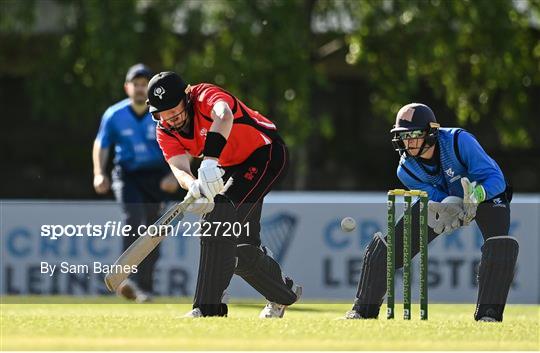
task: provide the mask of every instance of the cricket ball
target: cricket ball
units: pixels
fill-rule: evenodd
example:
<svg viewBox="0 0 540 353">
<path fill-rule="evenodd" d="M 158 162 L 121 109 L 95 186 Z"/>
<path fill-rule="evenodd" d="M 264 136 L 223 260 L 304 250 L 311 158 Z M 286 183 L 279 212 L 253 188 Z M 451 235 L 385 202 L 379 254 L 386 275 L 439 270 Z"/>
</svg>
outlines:
<svg viewBox="0 0 540 353">
<path fill-rule="evenodd" d="M 350 232 L 356 229 L 356 221 L 351 217 L 346 217 L 341 220 L 341 229 L 345 232 Z"/>
</svg>

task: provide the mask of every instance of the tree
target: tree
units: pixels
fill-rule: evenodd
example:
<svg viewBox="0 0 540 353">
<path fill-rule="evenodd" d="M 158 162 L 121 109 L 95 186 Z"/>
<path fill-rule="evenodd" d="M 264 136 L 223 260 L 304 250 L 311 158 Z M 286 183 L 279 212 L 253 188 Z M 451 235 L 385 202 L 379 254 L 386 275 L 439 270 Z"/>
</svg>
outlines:
<svg viewBox="0 0 540 353">
<path fill-rule="evenodd" d="M 483 124 L 489 126 L 494 124 L 503 144 L 509 146 L 530 147 L 538 129 L 537 119 L 532 118 L 535 89 L 540 85 L 540 47 L 538 26 L 540 2 L 502 0 L 450 1 L 403 0 L 387 1 L 372 0 L 354 1 L 349 3 L 357 20 L 357 29 L 347 37 L 349 49 L 347 60 L 348 64 L 357 65 L 372 87 L 371 101 L 374 110 L 382 115 L 390 116 L 387 111 L 397 112 L 400 106 L 417 96 L 422 87 L 431 90 L 436 98 L 444 101 L 448 107 L 454 110 L 459 124 Z"/>
</svg>

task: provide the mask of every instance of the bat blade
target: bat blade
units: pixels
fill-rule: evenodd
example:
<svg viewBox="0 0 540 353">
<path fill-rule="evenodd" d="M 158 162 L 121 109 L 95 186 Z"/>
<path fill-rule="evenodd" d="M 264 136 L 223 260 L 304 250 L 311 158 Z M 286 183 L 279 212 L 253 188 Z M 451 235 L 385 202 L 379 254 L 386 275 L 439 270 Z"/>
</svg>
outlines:
<svg viewBox="0 0 540 353">
<path fill-rule="evenodd" d="M 112 292 L 116 292 L 121 283 L 128 278 L 131 273 L 131 268 L 140 264 L 159 244 L 166 236 L 167 232 L 163 232 L 153 236 L 145 234 L 140 236 L 135 242 L 128 247 L 121 256 L 117 259 L 113 265 L 112 269 L 122 269 L 122 271 L 116 271 L 109 273 L 105 276 L 105 283 L 108 289 Z M 189 197 L 182 202 L 174 205 L 165 212 L 153 225 L 157 227 L 160 231 L 166 228 L 164 226 L 176 224 L 183 218 L 185 210 L 195 200 Z M 130 269 L 127 271 L 124 269 Z"/>
</svg>

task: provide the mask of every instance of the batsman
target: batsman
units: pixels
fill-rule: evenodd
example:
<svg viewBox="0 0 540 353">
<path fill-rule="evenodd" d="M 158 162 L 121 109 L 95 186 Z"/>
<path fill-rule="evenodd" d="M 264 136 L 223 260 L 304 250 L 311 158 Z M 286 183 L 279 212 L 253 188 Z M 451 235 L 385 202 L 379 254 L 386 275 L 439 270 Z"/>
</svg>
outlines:
<svg viewBox="0 0 540 353">
<path fill-rule="evenodd" d="M 412 103 L 402 107 L 397 114 L 395 125 L 391 132 L 393 136 L 392 142 L 400 157 L 397 173 L 399 179 L 409 190 L 422 190 L 428 193 L 428 243 L 440 235 L 468 225 L 474 220 L 482 233 L 484 242 L 481 248 L 481 259 L 478 275 L 478 294 L 474 319 L 478 321 L 499 322 L 503 320 L 503 314 L 509 290 L 513 279 L 519 248 L 517 240 L 509 235 L 512 191 L 497 163 L 486 153 L 472 134 L 461 128 L 441 128 L 433 112 L 426 104 Z M 347 319 L 377 318 L 386 292 L 386 269 L 387 249 L 386 238 L 378 232 L 367 247 L 364 255 L 363 266 L 353 307 L 346 315 Z M 395 269 L 403 268 L 403 217 L 395 227 Z M 412 208 L 412 238 L 411 257 L 419 253 L 419 201 Z"/>
<path fill-rule="evenodd" d="M 282 317 L 286 307 L 297 301 L 302 289 L 288 277 L 284 276 L 280 267 L 265 247 L 261 246 L 260 231 L 260 218 L 264 197 L 284 175 L 288 164 L 288 149 L 278 133 L 274 123 L 220 87 L 206 83 L 187 85 L 180 76 L 173 72 L 162 72 L 151 78 L 148 87 L 148 103 L 152 114 L 157 123 L 157 140 L 168 163 L 180 185 L 188 191 L 187 198 L 195 200 L 187 210 L 202 216 L 203 225 L 211 226 L 201 238 L 199 270 L 193 308 L 185 317 L 227 316 L 227 304 L 221 301 L 233 275 L 237 274 L 267 299 L 268 303 L 260 314 L 262 318 Z M 202 159 L 196 176 L 191 172 L 190 157 Z M 242 233 L 238 236 L 231 236 L 231 227 L 238 229 L 235 225 L 241 225 Z"/>
</svg>

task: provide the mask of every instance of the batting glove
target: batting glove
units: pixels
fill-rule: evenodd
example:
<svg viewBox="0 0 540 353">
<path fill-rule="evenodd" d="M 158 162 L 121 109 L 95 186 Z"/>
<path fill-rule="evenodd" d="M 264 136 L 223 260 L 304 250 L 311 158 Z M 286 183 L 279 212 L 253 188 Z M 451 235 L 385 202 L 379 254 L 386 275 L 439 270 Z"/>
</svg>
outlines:
<svg viewBox="0 0 540 353">
<path fill-rule="evenodd" d="M 207 198 L 203 196 L 203 197 L 197 199 L 189 205 L 186 209 L 186 211 L 202 216 L 213 211 L 215 205 L 214 202 Z"/>
<path fill-rule="evenodd" d="M 224 170 L 218 167 L 218 162 L 213 159 L 204 159 L 201 164 L 198 170 L 198 179 L 197 179 L 199 191 L 210 200 L 213 200 L 216 195 L 220 193 L 224 190 L 224 183 L 222 178 L 224 174 Z"/>
<path fill-rule="evenodd" d="M 475 182 L 470 182 L 468 178 L 464 177 L 460 179 L 463 189 L 464 195 L 463 199 L 464 211 L 465 212 L 463 220 L 465 224 L 469 224 L 475 217 L 477 208 L 479 203 L 483 202 L 486 198 L 486 194 L 485 190 L 482 185 L 478 184 Z"/>
<path fill-rule="evenodd" d="M 191 197 L 195 199 L 186 209 L 186 211 L 199 215 L 203 215 L 212 211 L 214 207 L 214 203 L 212 199 L 207 198 L 201 191 L 200 182 L 199 180 L 193 180 L 190 185 L 185 199 Z"/>
</svg>

